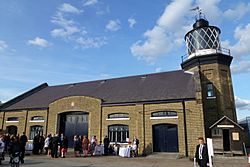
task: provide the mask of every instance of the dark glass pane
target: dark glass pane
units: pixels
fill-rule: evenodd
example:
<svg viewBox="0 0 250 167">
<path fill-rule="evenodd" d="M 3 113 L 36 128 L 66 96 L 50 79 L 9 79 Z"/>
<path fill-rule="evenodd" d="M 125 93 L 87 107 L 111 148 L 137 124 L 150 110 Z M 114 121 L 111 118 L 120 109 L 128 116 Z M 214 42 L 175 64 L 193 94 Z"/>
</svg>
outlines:
<svg viewBox="0 0 250 167">
<path fill-rule="evenodd" d="M 18 117 L 10 117 L 6 119 L 8 120 L 6 121 L 18 121 Z"/>
</svg>

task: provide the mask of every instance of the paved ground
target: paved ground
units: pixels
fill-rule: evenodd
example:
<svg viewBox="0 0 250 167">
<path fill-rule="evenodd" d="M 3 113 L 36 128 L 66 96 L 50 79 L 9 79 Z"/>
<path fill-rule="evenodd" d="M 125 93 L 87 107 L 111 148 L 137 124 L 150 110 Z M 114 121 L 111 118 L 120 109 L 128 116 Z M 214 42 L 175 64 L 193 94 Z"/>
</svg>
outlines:
<svg viewBox="0 0 250 167">
<path fill-rule="evenodd" d="M 27 156 L 26 159 L 25 164 L 19 165 L 26 167 L 193 167 L 193 162 L 185 158 L 176 160 L 172 159 L 163 158 L 163 156 L 154 155 L 154 156 L 143 157 L 133 158 L 123 158 L 116 156 L 112 156 L 104 157 L 106 156 L 98 157 L 76 158 L 72 157 L 62 158 L 51 159 L 46 156 Z M 246 158 L 241 157 L 231 158 L 224 158 L 217 157 L 215 160 L 214 167 L 247 167 L 247 162 Z M 2 166 L 9 166 L 6 158 Z"/>
</svg>

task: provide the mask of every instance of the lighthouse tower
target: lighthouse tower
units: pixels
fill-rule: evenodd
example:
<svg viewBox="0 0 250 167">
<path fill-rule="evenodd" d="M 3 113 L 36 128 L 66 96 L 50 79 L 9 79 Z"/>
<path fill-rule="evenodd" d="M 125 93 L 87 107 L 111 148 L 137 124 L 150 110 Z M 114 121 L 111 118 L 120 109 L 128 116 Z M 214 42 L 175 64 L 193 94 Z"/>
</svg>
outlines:
<svg viewBox="0 0 250 167">
<path fill-rule="evenodd" d="M 196 86 L 196 93 L 197 103 L 202 104 L 203 108 L 204 121 L 206 137 L 210 137 L 209 127 L 222 117 L 226 116 L 237 123 L 233 89 L 230 68 L 231 63 L 233 58 L 230 53 L 230 50 L 222 48 L 220 42 L 220 35 L 221 31 L 218 27 L 209 25 L 209 23 L 200 11 L 193 26 L 193 29 L 188 32 L 185 36 L 186 45 L 188 54 L 182 58 L 181 66 L 183 70 L 194 73 L 194 78 Z"/>
</svg>

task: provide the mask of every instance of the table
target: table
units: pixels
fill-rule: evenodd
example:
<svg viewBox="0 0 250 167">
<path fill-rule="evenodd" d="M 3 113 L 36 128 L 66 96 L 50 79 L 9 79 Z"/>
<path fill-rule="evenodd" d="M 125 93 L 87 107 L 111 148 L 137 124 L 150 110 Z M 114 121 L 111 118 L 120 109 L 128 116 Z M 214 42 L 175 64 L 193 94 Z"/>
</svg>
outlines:
<svg viewBox="0 0 250 167">
<path fill-rule="evenodd" d="M 131 148 L 130 147 L 124 148 L 126 147 L 120 147 L 119 150 L 119 156 L 124 157 L 130 157 L 130 152 Z"/>
<path fill-rule="evenodd" d="M 102 145 L 98 145 L 96 146 L 95 147 L 95 151 L 94 149 L 93 155 L 103 155 L 104 153 L 104 146 Z"/>
</svg>

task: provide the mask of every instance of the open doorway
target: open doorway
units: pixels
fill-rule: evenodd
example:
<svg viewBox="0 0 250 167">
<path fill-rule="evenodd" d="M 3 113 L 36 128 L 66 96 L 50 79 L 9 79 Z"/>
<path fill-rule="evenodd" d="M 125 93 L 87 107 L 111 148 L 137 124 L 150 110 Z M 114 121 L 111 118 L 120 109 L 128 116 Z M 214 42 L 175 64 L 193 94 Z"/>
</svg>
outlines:
<svg viewBox="0 0 250 167">
<path fill-rule="evenodd" d="M 223 129 L 223 147 L 224 151 L 230 151 L 231 150 L 230 147 L 230 140 L 229 129 Z"/>
</svg>

